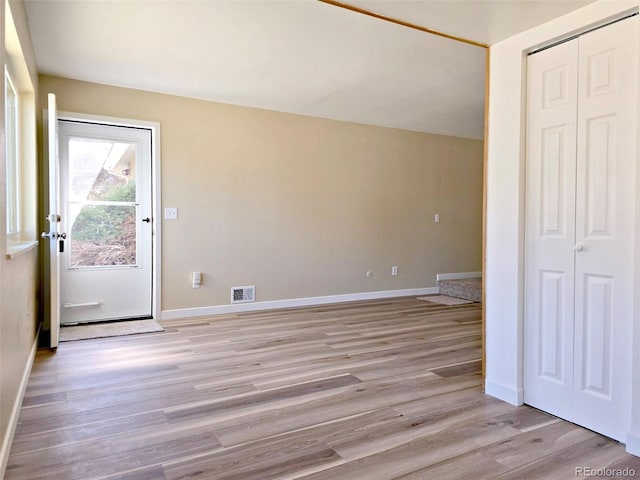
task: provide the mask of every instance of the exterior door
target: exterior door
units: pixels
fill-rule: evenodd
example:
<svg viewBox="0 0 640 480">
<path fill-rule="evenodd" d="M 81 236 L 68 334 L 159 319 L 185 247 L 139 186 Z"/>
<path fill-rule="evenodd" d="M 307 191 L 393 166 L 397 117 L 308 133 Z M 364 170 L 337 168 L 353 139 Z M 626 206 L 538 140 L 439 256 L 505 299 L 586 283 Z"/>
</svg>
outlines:
<svg viewBox="0 0 640 480">
<path fill-rule="evenodd" d="M 45 263 L 49 280 L 45 294 L 47 298 L 45 312 L 50 324 L 50 348 L 57 348 L 59 341 L 60 317 L 60 247 L 63 247 L 65 234 L 59 230 L 60 218 L 59 170 L 58 151 L 58 120 L 56 98 L 54 94 L 48 94 L 48 109 L 46 113 L 47 141 L 47 153 L 49 184 L 49 212 L 47 219 L 50 231 L 42 233 L 42 237 L 49 240 L 48 259 Z"/>
<path fill-rule="evenodd" d="M 637 110 L 637 38 L 638 20 L 636 16 L 586 34 L 575 40 L 530 56 L 528 64 L 528 116 L 525 281 L 525 402 L 616 439 L 624 441 L 629 423 L 631 390 L 631 336 L 633 324 L 633 252 Z"/>
<path fill-rule="evenodd" d="M 59 120 L 60 189 L 62 225 L 67 235 L 64 251 L 60 253 L 61 266 L 60 271 L 61 323 L 65 324 L 122 319 L 150 318 L 152 314 L 151 141 L 150 129 L 63 120 Z"/>
</svg>

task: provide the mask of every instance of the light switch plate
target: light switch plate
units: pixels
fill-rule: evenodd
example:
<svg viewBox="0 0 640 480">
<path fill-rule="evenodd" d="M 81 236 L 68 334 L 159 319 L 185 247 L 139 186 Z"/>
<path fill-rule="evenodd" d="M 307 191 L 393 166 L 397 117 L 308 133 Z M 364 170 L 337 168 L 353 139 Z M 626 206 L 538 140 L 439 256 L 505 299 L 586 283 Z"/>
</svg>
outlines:
<svg viewBox="0 0 640 480">
<path fill-rule="evenodd" d="M 164 219 L 177 219 L 178 215 L 178 209 L 174 207 L 166 207 L 164 210 Z"/>
</svg>

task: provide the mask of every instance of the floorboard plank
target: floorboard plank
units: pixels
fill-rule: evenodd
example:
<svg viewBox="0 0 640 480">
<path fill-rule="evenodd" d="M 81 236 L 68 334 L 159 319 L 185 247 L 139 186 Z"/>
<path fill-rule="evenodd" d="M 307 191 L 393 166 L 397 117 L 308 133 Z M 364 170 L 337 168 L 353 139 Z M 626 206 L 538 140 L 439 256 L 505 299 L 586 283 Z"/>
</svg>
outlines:
<svg viewBox="0 0 640 480">
<path fill-rule="evenodd" d="M 640 469 L 640 459 L 627 454 L 621 444 L 527 406 L 515 407 L 483 394 L 480 371 L 481 347 L 481 305 L 442 306 L 408 297 L 259 312 L 251 312 L 162 322 L 165 332 L 63 343 L 55 352 L 45 349 L 37 351 L 9 459 L 5 480 L 61 479 L 68 480 L 174 480 L 181 479 L 272 480 L 323 479 L 338 480 L 530 478 L 575 478 L 575 467 Z"/>
</svg>

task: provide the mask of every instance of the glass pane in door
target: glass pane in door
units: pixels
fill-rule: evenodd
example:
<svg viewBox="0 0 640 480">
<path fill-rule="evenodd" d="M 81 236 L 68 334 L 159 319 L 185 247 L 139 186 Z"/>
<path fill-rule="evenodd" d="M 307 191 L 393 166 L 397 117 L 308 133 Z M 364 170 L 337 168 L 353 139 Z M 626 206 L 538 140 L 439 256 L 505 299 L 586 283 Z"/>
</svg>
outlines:
<svg viewBox="0 0 640 480">
<path fill-rule="evenodd" d="M 70 212 L 73 219 L 70 235 L 70 259 L 69 263 L 70 268 L 105 266 L 135 266 L 137 262 L 136 247 L 137 243 L 136 220 L 136 206 L 104 205 L 85 205 L 80 207 L 76 215 Z"/>
<path fill-rule="evenodd" d="M 68 145 L 69 157 L 69 165 L 70 201 L 125 201 L 132 202 L 136 201 L 136 145 L 124 142 L 114 142 L 100 139 L 78 138 L 71 138 Z"/>
<path fill-rule="evenodd" d="M 69 268 L 120 266 L 135 266 L 137 262 L 137 239 L 136 216 L 137 212 L 136 151 L 136 144 L 121 140 L 117 141 L 101 138 L 79 137 L 73 136 L 68 139 L 68 179 L 69 189 L 66 217 L 70 227 L 70 245 Z"/>
</svg>

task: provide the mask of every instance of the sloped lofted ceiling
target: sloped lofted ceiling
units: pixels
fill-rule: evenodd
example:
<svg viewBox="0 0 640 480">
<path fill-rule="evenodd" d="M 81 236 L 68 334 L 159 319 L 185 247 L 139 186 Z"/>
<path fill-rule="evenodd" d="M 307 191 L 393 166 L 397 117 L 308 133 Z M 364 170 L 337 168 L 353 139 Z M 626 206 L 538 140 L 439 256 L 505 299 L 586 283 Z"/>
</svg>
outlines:
<svg viewBox="0 0 640 480">
<path fill-rule="evenodd" d="M 39 72 L 69 78 L 266 109 L 383 126 L 473 138 L 483 137 L 485 56 L 484 48 L 432 35 L 314 0 L 25 0 Z M 493 43 L 587 4 L 588 0 L 548 0 L 526 1 L 352 0 L 354 6 L 483 43 Z"/>
</svg>

